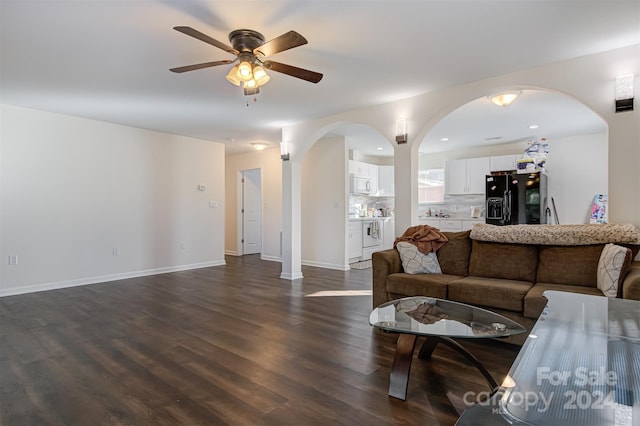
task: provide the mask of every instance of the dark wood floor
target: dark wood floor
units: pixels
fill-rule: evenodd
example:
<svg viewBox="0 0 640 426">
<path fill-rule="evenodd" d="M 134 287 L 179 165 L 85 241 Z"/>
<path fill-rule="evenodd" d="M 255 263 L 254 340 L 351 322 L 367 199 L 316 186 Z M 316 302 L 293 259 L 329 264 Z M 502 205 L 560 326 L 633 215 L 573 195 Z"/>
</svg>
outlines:
<svg viewBox="0 0 640 426">
<path fill-rule="evenodd" d="M 397 336 L 374 330 L 367 322 L 372 297 L 365 295 L 308 297 L 315 292 L 371 289 L 371 270 L 336 271 L 303 267 L 304 279 L 293 282 L 279 279 L 280 263 L 261 261 L 257 255 L 227 258 L 228 265 L 10 297 L 0 299 L 1 314 L 0 379 L 0 424 L 5 425 L 64 425 L 143 424 L 332 425 L 453 425 L 465 393 L 489 390 L 485 380 L 462 357 L 444 346 L 437 348 L 431 361 L 414 360 L 406 402 L 387 397 L 389 374 Z M 464 341 L 465 345 L 484 363 L 499 383 L 507 372 L 519 348 L 493 341 Z"/>
</svg>

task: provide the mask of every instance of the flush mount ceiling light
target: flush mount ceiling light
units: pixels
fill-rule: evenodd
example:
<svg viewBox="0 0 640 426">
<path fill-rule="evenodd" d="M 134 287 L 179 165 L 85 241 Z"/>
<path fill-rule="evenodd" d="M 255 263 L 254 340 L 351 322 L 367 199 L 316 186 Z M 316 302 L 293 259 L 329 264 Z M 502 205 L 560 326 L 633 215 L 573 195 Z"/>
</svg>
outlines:
<svg viewBox="0 0 640 426">
<path fill-rule="evenodd" d="M 515 91 L 513 92 L 507 92 L 494 95 L 488 97 L 495 105 L 502 106 L 508 106 L 520 95 L 521 91 Z"/>
<path fill-rule="evenodd" d="M 251 143 L 251 145 L 255 150 L 260 151 L 264 150 L 267 146 L 267 144 L 265 143 L 257 142 L 255 143 Z"/>
</svg>

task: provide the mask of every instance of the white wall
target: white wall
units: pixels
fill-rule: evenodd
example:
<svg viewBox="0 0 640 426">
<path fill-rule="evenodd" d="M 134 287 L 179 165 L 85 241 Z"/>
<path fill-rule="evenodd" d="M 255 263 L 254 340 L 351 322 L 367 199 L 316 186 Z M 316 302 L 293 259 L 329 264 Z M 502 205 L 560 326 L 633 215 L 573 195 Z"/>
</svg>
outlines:
<svg viewBox="0 0 640 426">
<path fill-rule="evenodd" d="M 226 157 L 225 192 L 226 219 L 225 226 L 225 253 L 232 255 L 237 255 L 241 253 L 241 246 L 237 243 L 241 235 L 239 224 L 239 215 L 238 204 L 241 199 L 240 175 L 242 170 L 260 169 L 262 173 L 262 243 L 261 258 L 265 260 L 281 261 L 282 200 L 282 162 L 279 147 L 238 155 Z"/>
<path fill-rule="evenodd" d="M 550 141 L 550 152 L 547 167 L 549 177 L 548 182 L 548 194 L 554 199 L 558 214 L 558 218 L 561 224 L 574 224 L 589 223 L 589 217 L 595 194 L 601 193 L 608 194 L 608 146 L 606 134 L 576 136 Z"/>
<path fill-rule="evenodd" d="M 224 198 L 224 145 L 205 141 L 51 113 L 4 105 L 0 109 L 2 119 L 1 140 L 2 164 L 0 188 L 1 272 L 0 294 L 4 295 L 99 282 L 169 271 L 224 264 L 223 248 Z M 9 255 L 19 255 L 19 265 L 8 265 Z M 219 203 L 220 208 L 209 208 L 209 200 Z M 206 185 L 206 191 L 197 191 L 198 184 Z M 113 248 L 119 249 L 119 255 L 113 256 Z"/>
<path fill-rule="evenodd" d="M 343 137 L 320 139 L 307 153 L 302 163 L 302 173 L 301 177 L 302 195 L 301 219 L 302 229 L 302 264 L 327 268 L 345 270 L 349 269 L 346 251 L 347 219 L 347 161 L 348 151 Z"/>
</svg>

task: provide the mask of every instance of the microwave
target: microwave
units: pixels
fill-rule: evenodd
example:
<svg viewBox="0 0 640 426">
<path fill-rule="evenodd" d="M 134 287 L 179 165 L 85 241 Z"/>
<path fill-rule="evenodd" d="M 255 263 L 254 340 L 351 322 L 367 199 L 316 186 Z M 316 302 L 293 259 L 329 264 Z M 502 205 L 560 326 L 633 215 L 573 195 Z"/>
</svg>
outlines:
<svg viewBox="0 0 640 426">
<path fill-rule="evenodd" d="M 356 194 L 370 194 L 371 190 L 371 180 L 367 178 L 359 177 L 351 174 L 351 193 Z"/>
</svg>

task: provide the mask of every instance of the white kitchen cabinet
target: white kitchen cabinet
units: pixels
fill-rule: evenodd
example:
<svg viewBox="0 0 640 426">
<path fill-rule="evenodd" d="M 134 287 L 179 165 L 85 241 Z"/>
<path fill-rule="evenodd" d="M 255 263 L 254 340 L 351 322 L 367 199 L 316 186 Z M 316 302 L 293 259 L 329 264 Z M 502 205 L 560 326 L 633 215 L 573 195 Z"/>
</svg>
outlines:
<svg viewBox="0 0 640 426">
<path fill-rule="evenodd" d="M 425 218 L 419 218 L 419 225 L 428 225 L 432 227 L 439 228 L 440 228 L 440 221 L 439 219 Z"/>
<path fill-rule="evenodd" d="M 378 177 L 379 175 L 378 184 L 378 195 L 385 196 L 394 196 L 394 166 L 378 166 Z"/>
<path fill-rule="evenodd" d="M 471 230 L 475 224 L 480 223 L 485 223 L 484 219 L 480 219 L 476 220 L 462 220 L 462 230 Z"/>
<path fill-rule="evenodd" d="M 461 231 L 462 229 L 462 222 L 461 220 L 449 219 L 440 219 L 440 225 L 439 227 L 440 231 L 454 232 Z"/>
<path fill-rule="evenodd" d="M 507 171 L 512 171 L 517 169 L 517 160 L 522 158 L 523 154 L 513 154 L 509 155 L 495 156 L 490 157 L 490 172 Z"/>
<path fill-rule="evenodd" d="M 378 177 L 379 170 L 379 166 L 377 165 L 371 164 L 367 164 L 368 170 L 368 177 L 371 183 L 371 190 L 370 194 L 373 195 L 378 195 L 379 190 L 378 185 L 379 187 L 379 175 Z"/>
<path fill-rule="evenodd" d="M 348 227 L 348 243 L 349 259 L 359 258 L 362 257 L 363 243 L 363 235 L 362 220 L 350 220 Z"/>
<path fill-rule="evenodd" d="M 454 232 L 469 230 L 477 223 L 485 223 L 483 219 L 453 219 L 443 218 L 439 219 L 425 218 L 419 218 L 419 225 L 428 225 L 437 228 L 441 231 Z"/>
<path fill-rule="evenodd" d="M 349 174 L 353 175 L 357 177 L 369 178 L 370 168 L 368 163 L 366 163 L 354 160 L 349 160 Z"/>
<path fill-rule="evenodd" d="M 457 160 L 450 160 L 446 162 L 445 171 L 445 181 L 446 193 L 451 195 L 472 194 L 485 194 L 485 177 L 490 171 L 490 157 L 481 157 L 479 158 Z"/>
</svg>

